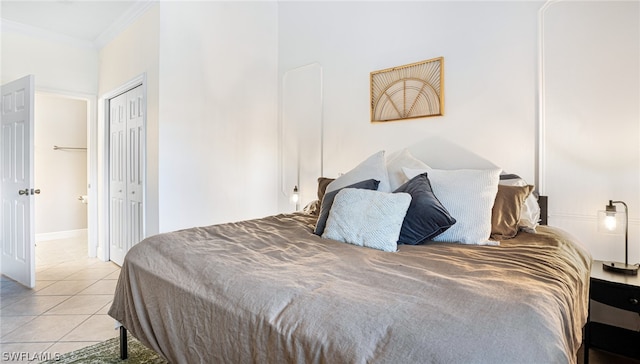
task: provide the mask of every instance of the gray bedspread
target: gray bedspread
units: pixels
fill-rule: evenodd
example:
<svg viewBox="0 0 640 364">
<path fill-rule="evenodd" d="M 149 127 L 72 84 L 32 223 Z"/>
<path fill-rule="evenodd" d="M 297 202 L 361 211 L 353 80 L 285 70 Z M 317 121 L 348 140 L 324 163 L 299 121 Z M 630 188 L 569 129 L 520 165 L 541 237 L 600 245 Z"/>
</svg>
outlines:
<svg viewBox="0 0 640 364">
<path fill-rule="evenodd" d="M 538 234 L 520 233 L 516 239 L 503 241 L 501 246 L 474 246 L 446 243 L 434 243 L 418 246 L 399 246 L 399 252 L 390 253 L 320 238 L 312 233 L 315 216 L 295 213 L 166 233 L 148 238 L 132 248 L 125 258 L 109 315 L 120 322 L 139 340 L 174 363 L 562 363 L 575 362 L 587 314 L 589 273 L 591 261 L 589 254 L 566 234 L 554 228 L 541 227 Z"/>
</svg>

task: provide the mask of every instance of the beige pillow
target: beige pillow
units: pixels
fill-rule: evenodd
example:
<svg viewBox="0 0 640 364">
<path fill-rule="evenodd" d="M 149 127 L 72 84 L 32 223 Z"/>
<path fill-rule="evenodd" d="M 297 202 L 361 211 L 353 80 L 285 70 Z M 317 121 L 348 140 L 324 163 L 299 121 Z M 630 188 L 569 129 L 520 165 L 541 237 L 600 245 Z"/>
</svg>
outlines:
<svg viewBox="0 0 640 364">
<path fill-rule="evenodd" d="M 317 179 L 318 183 L 317 195 L 318 199 L 314 200 L 309 203 L 303 208 L 303 212 L 309 214 L 318 216 L 321 211 L 321 203 L 325 194 L 327 186 L 333 181 L 335 180 L 334 178 L 320 177 Z"/>
<path fill-rule="evenodd" d="M 492 223 L 491 238 L 497 240 L 511 239 L 517 235 L 518 231 L 518 223 L 523 204 L 534 188 L 532 185 L 520 186 L 498 185 L 498 190 L 492 210 Z"/>
<path fill-rule="evenodd" d="M 317 178 L 318 184 L 317 196 L 319 201 L 322 201 L 326 191 L 327 186 L 336 179 L 333 178 L 321 177 Z"/>
</svg>

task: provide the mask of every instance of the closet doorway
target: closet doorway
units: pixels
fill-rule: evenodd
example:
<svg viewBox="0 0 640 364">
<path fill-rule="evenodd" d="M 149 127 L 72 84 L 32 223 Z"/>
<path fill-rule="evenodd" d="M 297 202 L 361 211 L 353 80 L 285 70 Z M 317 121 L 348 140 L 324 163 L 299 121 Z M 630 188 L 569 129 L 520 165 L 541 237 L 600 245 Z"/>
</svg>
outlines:
<svg viewBox="0 0 640 364">
<path fill-rule="evenodd" d="M 71 238 L 88 239 L 88 156 L 87 152 L 88 138 L 88 120 L 89 106 L 87 100 L 51 93 L 36 91 L 35 96 L 34 169 L 35 186 L 42 192 L 35 198 L 35 226 L 36 242 Z"/>
<path fill-rule="evenodd" d="M 128 250 L 140 241 L 144 236 L 144 206 L 145 154 L 145 120 L 146 108 L 144 86 L 140 84 L 134 87 L 107 99 L 108 121 L 108 183 L 108 205 L 109 259 L 115 263 L 121 266 Z"/>
</svg>

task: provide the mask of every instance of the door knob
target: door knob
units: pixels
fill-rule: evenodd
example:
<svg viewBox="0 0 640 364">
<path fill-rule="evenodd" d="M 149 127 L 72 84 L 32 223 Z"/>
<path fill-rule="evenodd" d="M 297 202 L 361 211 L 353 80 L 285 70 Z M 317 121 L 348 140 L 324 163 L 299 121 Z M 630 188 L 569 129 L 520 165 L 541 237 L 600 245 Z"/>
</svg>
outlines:
<svg viewBox="0 0 640 364">
<path fill-rule="evenodd" d="M 31 193 L 32 195 L 35 194 L 40 194 L 41 190 L 40 192 L 40 189 L 31 189 Z"/>
<path fill-rule="evenodd" d="M 29 195 L 29 190 L 27 189 L 23 189 L 25 190 L 20 190 L 18 191 L 19 195 Z"/>
</svg>

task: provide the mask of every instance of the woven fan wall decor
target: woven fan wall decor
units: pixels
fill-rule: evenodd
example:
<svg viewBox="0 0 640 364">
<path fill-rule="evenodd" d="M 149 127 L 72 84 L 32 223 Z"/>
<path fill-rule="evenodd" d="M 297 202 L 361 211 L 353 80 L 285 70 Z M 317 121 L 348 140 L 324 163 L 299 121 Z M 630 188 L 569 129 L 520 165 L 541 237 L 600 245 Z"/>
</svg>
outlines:
<svg viewBox="0 0 640 364">
<path fill-rule="evenodd" d="M 444 74 L 444 57 L 432 59 L 378 71 L 371 72 L 370 76 L 371 94 L 371 122 L 379 122 L 433 116 L 443 116 L 444 104 L 443 92 Z"/>
</svg>

